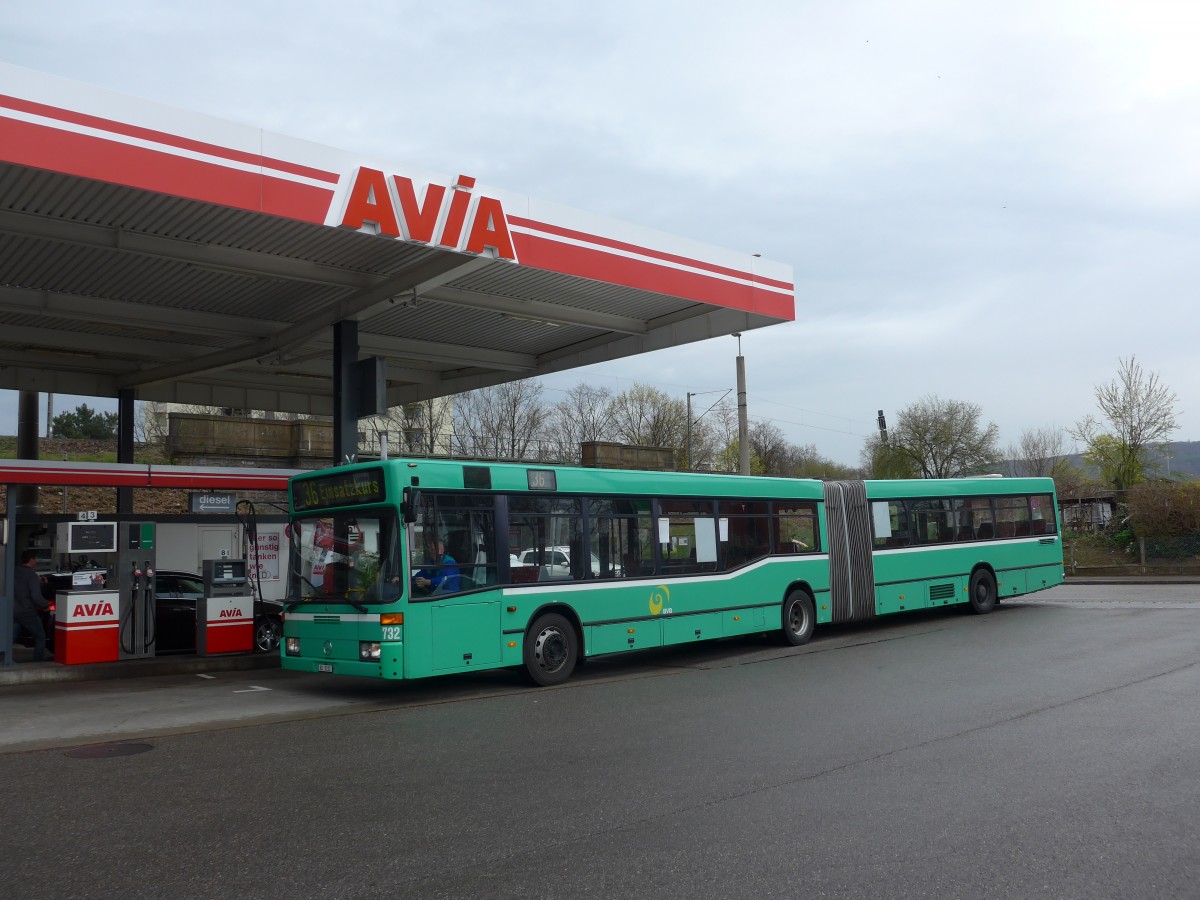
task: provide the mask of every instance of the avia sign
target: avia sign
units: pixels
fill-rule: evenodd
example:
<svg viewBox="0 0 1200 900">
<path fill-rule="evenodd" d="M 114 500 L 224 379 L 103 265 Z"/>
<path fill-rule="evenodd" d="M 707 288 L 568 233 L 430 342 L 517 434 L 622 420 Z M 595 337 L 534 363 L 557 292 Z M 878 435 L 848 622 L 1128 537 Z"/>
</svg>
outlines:
<svg viewBox="0 0 1200 900">
<path fill-rule="evenodd" d="M 490 249 L 496 258 L 516 262 L 516 255 L 506 216 L 499 199 L 473 194 L 475 178 L 460 174 L 451 188 L 433 183 L 417 185 L 408 177 L 393 174 L 389 179 L 382 171 L 359 166 L 346 193 L 338 224 L 358 230 L 373 226 L 379 234 L 481 256 Z"/>
<path fill-rule="evenodd" d="M 116 615 L 114 608 L 111 602 L 103 601 L 92 603 L 80 601 L 74 607 L 71 614 L 72 618 L 84 618 L 88 619 L 103 618 L 108 618 Z"/>
</svg>

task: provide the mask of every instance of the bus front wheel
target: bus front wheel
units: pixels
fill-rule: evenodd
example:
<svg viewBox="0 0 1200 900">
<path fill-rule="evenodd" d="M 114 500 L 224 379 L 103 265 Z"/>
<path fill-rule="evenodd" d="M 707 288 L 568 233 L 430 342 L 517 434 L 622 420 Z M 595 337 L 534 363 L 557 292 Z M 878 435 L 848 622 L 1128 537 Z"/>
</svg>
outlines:
<svg viewBox="0 0 1200 900">
<path fill-rule="evenodd" d="M 578 659 L 578 639 L 574 629 L 564 616 L 552 613 L 539 617 L 525 635 L 523 655 L 526 673 L 535 685 L 550 686 L 563 683 L 570 677 Z"/>
<path fill-rule="evenodd" d="M 815 623 L 815 612 L 813 599 L 806 591 L 797 589 L 789 593 L 784 602 L 782 610 L 782 634 L 786 643 L 795 646 L 803 645 L 811 638 Z"/>
<path fill-rule="evenodd" d="M 972 574 L 969 585 L 969 607 L 974 614 L 985 614 L 990 612 L 995 608 L 997 601 L 997 588 L 995 580 L 991 573 L 985 569 L 978 569 Z"/>
</svg>

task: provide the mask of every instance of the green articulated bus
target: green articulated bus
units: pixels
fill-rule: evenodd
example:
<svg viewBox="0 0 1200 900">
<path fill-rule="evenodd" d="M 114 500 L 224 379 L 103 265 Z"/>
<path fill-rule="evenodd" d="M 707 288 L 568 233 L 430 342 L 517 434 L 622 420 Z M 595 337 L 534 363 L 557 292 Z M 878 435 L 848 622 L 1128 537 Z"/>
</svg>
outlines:
<svg viewBox="0 0 1200 900">
<path fill-rule="evenodd" d="M 833 481 L 498 464 L 425 459 L 393 459 L 301 474 L 290 481 L 290 581 L 281 652 L 284 669 L 403 680 L 498 667 L 522 667 L 537 685 L 566 681 L 581 658 L 737 635 L 773 632 L 794 646 L 807 642 L 818 624 L 868 620 L 893 613 L 958 603 L 985 614 L 1001 599 L 1051 587 L 1064 581 L 1063 560 L 1053 480 L 1045 478 L 979 478 L 912 481 Z"/>
</svg>

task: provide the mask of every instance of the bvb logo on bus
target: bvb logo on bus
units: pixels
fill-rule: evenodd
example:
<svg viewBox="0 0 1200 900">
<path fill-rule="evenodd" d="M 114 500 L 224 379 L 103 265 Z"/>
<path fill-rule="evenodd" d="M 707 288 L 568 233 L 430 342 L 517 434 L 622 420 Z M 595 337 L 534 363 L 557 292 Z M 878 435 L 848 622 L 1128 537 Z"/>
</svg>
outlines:
<svg viewBox="0 0 1200 900">
<path fill-rule="evenodd" d="M 656 616 L 660 614 L 671 614 L 672 610 L 668 607 L 664 608 L 665 604 L 670 603 L 670 593 L 669 588 L 665 585 L 660 585 L 651 594 L 649 600 L 649 610 L 652 616 Z"/>
</svg>

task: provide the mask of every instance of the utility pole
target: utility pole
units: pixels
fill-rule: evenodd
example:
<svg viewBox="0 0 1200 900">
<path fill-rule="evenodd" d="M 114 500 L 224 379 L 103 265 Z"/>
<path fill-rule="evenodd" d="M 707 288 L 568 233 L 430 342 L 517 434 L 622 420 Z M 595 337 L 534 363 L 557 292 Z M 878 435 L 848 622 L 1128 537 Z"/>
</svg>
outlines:
<svg viewBox="0 0 1200 900">
<path fill-rule="evenodd" d="M 738 341 L 738 354 L 736 360 L 738 403 L 739 437 L 739 470 L 741 475 L 750 475 L 750 452 L 748 436 L 748 420 L 745 363 L 741 348 L 741 333 L 732 333 Z"/>
</svg>

